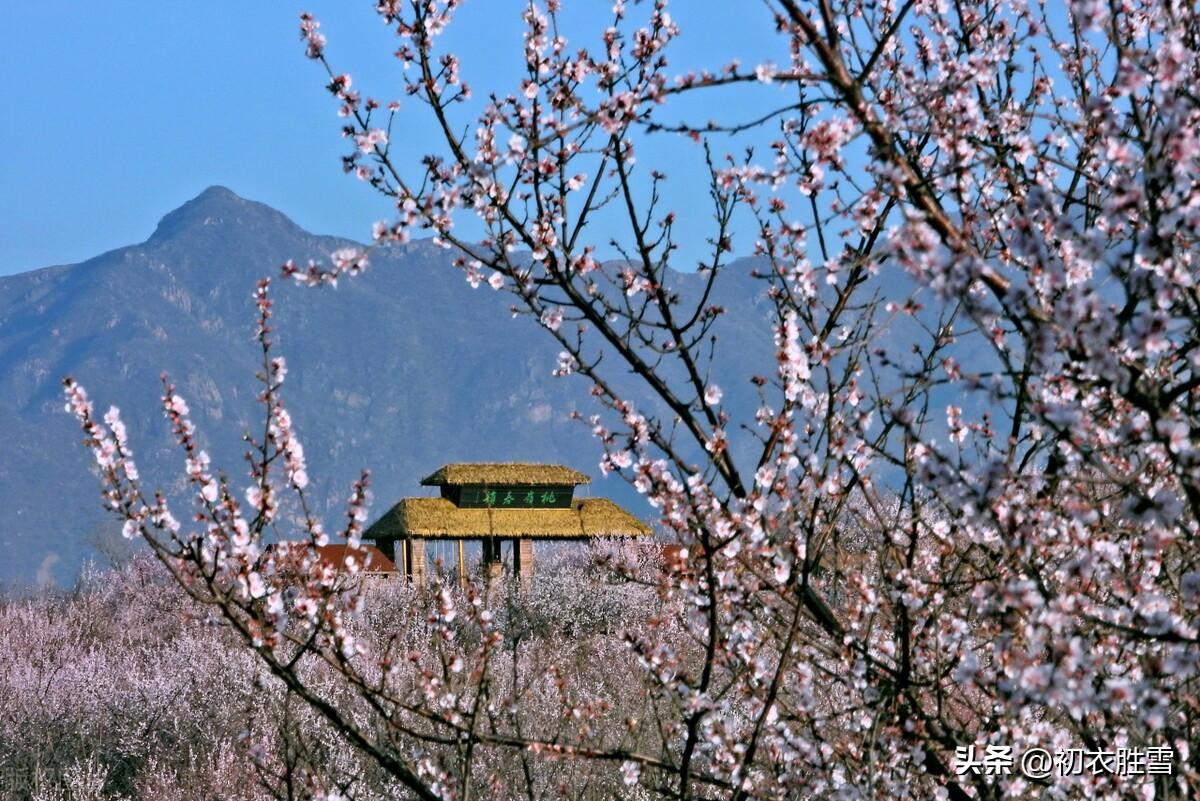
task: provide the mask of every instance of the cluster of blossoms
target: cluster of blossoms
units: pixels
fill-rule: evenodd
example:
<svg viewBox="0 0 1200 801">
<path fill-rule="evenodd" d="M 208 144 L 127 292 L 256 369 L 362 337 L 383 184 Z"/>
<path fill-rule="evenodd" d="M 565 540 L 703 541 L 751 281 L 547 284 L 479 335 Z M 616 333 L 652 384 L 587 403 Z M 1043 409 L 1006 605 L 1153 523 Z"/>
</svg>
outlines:
<svg viewBox="0 0 1200 801">
<path fill-rule="evenodd" d="M 267 675 L 259 658 L 218 625 L 214 609 L 192 601 L 164 567 L 147 554 L 127 552 L 119 569 L 85 568 L 75 593 L 49 593 L 0 600 L 0 640 L 16 646 L 0 649 L 0 750 L 5 801 L 114 801 L 135 798 L 157 801 L 337 797 L 376 801 L 406 796 L 404 785 L 370 766 L 373 760 L 344 739 L 319 713 L 298 703 L 285 682 Z M 486 623 L 492 662 L 487 699 L 499 711 L 521 696 L 517 727 L 562 726 L 563 696 L 571 700 L 567 712 L 599 733 L 622 736 L 625 718 L 642 716 L 639 697 L 615 698 L 606 715 L 598 715 L 598 703 L 612 683 L 628 682 L 640 669 L 622 645 L 621 628 L 644 629 L 648 617 L 665 613 L 651 589 L 614 586 L 581 555 L 545 556 L 540 585 L 524 592 L 496 586 L 491 603 L 497 614 Z M 369 589 L 369 610 L 348 623 L 356 645 L 380 654 L 397 642 L 385 681 L 396 698 L 430 697 L 458 724 L 468 723 L 476 680 L 463 674 L 478 665 L 463 658 L 462 640 L 474 647 L 481 632 L 470 610 L 477 601 L 454 585 L 425 596 L 401 582 L 385 582 Z M 510 798 L 527 794 L 526 768 L 537 766 L 538 787 L 578 796 L 603 785 L 610 796 L 624 788 L 620 778 L 574 770 L 548 747 L 544 755 L 475 745 L 476 796 Z M 304 669 L 304 681 L 340 710 L 362 718 L 372 717 L 371 699 L 362 697 L 334 667 L 311 660 Z M 457 789 L 454 747 L 430 741 L 423 753 L 427 773 Z M 583 669 L 559 670 L 551 693 L 532 694 L 526 678 L 583 657 Z M 449 692 L 466 694 L 465 714 L 444 701 Z M 436 653 L 446 647 L 444 676 Z M 592 632 L 582 643 L 577 632 Z"/>
</svg>

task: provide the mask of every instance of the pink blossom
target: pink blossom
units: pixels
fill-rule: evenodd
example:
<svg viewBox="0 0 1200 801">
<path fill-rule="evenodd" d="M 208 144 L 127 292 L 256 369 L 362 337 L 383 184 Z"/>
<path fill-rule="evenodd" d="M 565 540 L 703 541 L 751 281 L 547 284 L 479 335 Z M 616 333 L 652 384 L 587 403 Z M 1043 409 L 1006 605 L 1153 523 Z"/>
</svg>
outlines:
<svg viewBox="0 0 1200 801">
<path fill-rule="evenodd" d="M 557 331 L 561 325 L 563 320 L 563 309 L 560 307 L 554 307 L 543 310 L 541 317 L 541 323 L 547 328 L 552 331 Z"/>
</svg>

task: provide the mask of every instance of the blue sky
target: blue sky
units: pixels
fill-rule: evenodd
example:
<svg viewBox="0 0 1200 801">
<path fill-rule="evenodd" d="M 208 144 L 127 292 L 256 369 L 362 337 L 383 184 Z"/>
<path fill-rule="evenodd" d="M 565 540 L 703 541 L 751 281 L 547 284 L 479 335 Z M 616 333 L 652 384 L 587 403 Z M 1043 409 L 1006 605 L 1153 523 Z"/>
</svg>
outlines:
<svg viewBox="0 0 1200 801">
<path fill-rule="evenodd" d="M 311 10 L 322 21 L 336 69 L 354 74 L 356 88 L 385 101 L 399 92 L 398 67 L 390 57 L 396 42 L 365 0 L 294 3 L 284 0 L 214 0 L 198 3 L 114 0 L 104 3 L 5 2 L 0 17 L 7 38 L 0 59 L 6 79 L 1 87 L 0 149 L 5 155 L 0 181 L 0 275 L 85 259 L 101 252 L 147 238 L 162 215 L 212 184 L 224 184 L 242 195 L 280 208 L 308 230 L 365 239 L 373 220 L 389 216 L 386 201 L 340 171 L 339 158 L 346 148 L 318 66 L 304 58 L 297 34 L 298 13 Z M 674 52 L 673 65 L 716 67 L 734 54 L 748 62 L 782 56 L 765 8 L 757 3 L 737 4 L 737 13 L 714 14 L 710 0 L 682 0 L 671 7 L 684 32 Z M 462 56 L 464 77 L 477 89 L 510 90 L 520 56 L 522 0 L 468 0 L 448 42 Z M 656 144 L 649 155 L 685 172 L 676 188 L 682 198 L 701 187 L 697 159 L 677 159 L 678 138 Z M 609 1 L 566 0 L 592 45 L 608 16 Z M 430 128 L 416 123 L 403 130 L 415 153 L 429 150 Z M 737 97 L 711 98 L 725 110 L 737 109 Z"/>
</svg>

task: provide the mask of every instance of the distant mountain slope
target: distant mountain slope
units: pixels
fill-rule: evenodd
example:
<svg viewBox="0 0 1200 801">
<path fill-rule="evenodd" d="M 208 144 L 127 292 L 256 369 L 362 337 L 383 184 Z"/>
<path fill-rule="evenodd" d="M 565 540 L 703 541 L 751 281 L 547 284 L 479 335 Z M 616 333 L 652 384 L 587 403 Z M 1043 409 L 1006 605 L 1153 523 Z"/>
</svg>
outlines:
<svg viewBox="0 0 1200 801">
<path fill-rule="evenodd" d="M 182 463 L 159 409 L 159 372 L 167 370 L 187 398 L 216 462 L 244 485 L 241 433 L 261 419 L 255 396 L 256 351 L 252 341 L 254 282 L 290 257 L 301 263 L 351 243 L 306 232 L 281 213 L 215 186 L 164 217 L 149 240 L 73 265 L 0 278 L 0 509 L 0 580 L 69 582 L 90 550 L 86 540 L 113 525 L 100 508 L 97 487 L 75 423 L 62 409 L 60 379 L 70 373 L 86 386 L 100 409 L 120 405 L 148 484 L 179 479 Z M 285 391 L 309 455 L 314 498 L 337 510 L 360 467 L 373 470 L 377 514 L 401 495 L 419 490 L 416 480 L 447 460 L 516 459 L 563 461 L 595 475 L 599 449 L 584 427 L 565 418 L 572 408 L 593 409 L 582 380 L 551 378 L 557 350 L 548 336 L 527 321 L 511 321 L 507 301 L 486 287 L 472 290 L 447 264 L 447 253 L 423 242 L 375 254 L 369 272 L 330 291 L 281 286 L 277 289 L 278 335 L 291 369 Z M 728 328 L 736 342 L 736 373 L 762 368 L 773 347 L 742 281 Z M 641 516 L 650 512 L 624 485 L 606 481 L 591 489 L 620 499 Z M 731 377 L 722 385 L 751 402 L 749 384 Z"/>
<path fill-rule="evenodd" d="M 241 434 L 260 427 L 252 291 L 258 277 L 277 276 L 283 260 L 303 262 L 356 243 L 309 233 L 272 208 L 214 186 L 164 217 L 149 240 L 77 263 L 0 279 L 0 582 L 70 582 L 92 550 L 88 540 L 120 528 L 100 509 L 98 488 L 75 421 L 62 410 L 61 379 L 69 373 L 85 385 L 102 413 L 111 403 L 121 407 L 146 484 L 174 495 L 182 491 L 182 462 L 159 408 L 161 371 L 167 371 L 188 400 L 207 449 L 239 487 L 246 483 Z M 284 392 L 308 454 L 313 499 L 333 529 L 350 483 L 364 466 L 372 470 L 376 515 L 403 495 L 420 492 L 417 480 L 448 460 L 557 460 L 594 475 L 591 492 L 611 496 L 646 518 L 651 510 L 622 481 L 598 481 L 599 448 L 585 426 L 567 419 L 571 410 L 596 411 L 584 379 L 551 377 L 558 349 L 550 336 L 528 320 L 511 320 L 509 296 L 470 287 L 449 264 L 452 254 L 423 241 L 374 253 L 369 271 L 332 289 L 305 289 L 276 280 L 276 336 L 290 369 Z M 755 262 L 744 260 L 728 266 L 709 302 L 726 308 L 715 329 L 721 341 L 712 375 L 723 390 L 734 454 L 746 470 L 753 441 L 738 427 L 752 420 L 757 398 L 750 376 L 773 372 L 771 305 L 751 273 Z M 915 362 L 918 326 L 901 319 L 879 341 L 901 362 Z M 605 362 L 607 379 L 643 408 L 650 404 L 640 383 L 613 358 Z M 705 279 L 697 274 L 674 273 L 670 281 L 685 299 L 699 297 Z M 903 298 L 913 289 L 908 278 L 891 270 L 875 288 Z M 956 345 L 960 362 L 979 371 L 994 362 L 987 352 Z M 937 403 L 954 401 L 971 412 L 987 399 L 952 397 L 939 388 Z"/>
</svg>

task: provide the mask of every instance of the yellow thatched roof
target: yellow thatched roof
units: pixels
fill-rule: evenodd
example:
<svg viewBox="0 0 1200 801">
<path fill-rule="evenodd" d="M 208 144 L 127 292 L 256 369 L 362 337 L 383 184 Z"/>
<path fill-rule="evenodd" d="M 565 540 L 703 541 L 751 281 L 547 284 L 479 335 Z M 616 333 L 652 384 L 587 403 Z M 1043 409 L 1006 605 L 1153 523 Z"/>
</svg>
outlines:
<svg viewBox="0 0 1200 801">
<path fill-rule="evenodd" d="M 651 535 L 651 529 L 628 512 L 607 499 L 576 499 L 570 508 L 544 509 L 460 508 L 444 498 L 404 498 L 364 533 L 366 539 L 382 540 L 412 536 L 426 538 L 472 538 L 490 536 L 509 538 L 523 537 L 556 539 L 606 537 L 633 537 Z"/>
<path fill-rule="evenodd" d="M 500 463 L 452 463 L 443 466 L 419 482 L 426 486 L 459 485 L 475 484 L 480 485 L 577 485 L 590 483 L 590 476 L 561 465 L 530 463 L 504 462 Z"/>
</svg>

